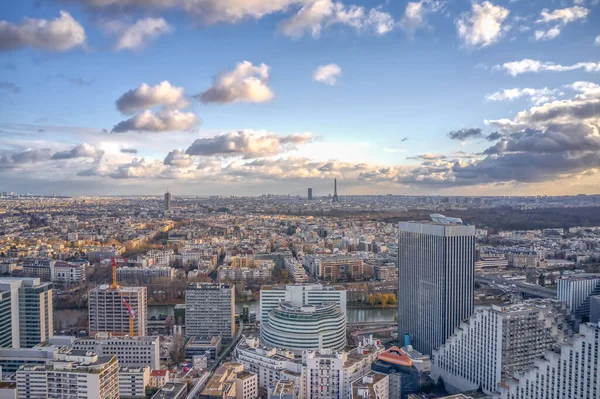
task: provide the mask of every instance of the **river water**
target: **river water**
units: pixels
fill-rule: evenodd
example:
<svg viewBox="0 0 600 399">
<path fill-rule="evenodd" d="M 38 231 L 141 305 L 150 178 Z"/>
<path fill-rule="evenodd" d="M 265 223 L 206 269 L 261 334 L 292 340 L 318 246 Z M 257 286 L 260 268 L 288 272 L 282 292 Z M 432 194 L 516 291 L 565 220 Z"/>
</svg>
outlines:
<svg viewBox="0 0 600 399">
<path fill-rule="evenodd" d="M 397 314 L 397 308 L 347 308 L 347 322 L 351 323 L 356 322 L 364 322 L 395 321 Z M 54 328 L 57 332 L 69 329 L 88 318 L 87 309 L 63 309 L 54 311 L 54 316 L 55 324 Z M 174 316 L 174 306 L 166 305 L 148 305 L 148 318 L 154 316 L 158 319 L 160 315 Z M 247 305 L 250 311 L 254 311 L 259 312 L 259 303 L 255 301 L 246 303 L 236 303 L 236 313 L 241 313 L 243 306 Z"/>
</svg>

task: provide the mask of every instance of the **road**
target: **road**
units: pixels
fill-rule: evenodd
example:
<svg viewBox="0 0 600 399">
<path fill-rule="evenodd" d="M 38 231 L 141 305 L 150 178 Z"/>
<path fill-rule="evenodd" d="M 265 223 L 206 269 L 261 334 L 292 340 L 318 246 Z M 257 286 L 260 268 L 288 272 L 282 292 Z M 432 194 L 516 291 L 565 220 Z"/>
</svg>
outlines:
<svg viewBox="0 0 600 399">
<path fill-rule="evenodd" d="M 511 280 L 505 279 L 499 276 L 487 276 L 475 275 L 474 281 L 490 285 L 501 285 L 505 286 L 510 290 L 516 291 L 544 298 L 556 298 L 557 294 L 555 289 L 548 288 L 539 286 L 534 284 L 530 284 L 520 281 Z"/>
</svg>

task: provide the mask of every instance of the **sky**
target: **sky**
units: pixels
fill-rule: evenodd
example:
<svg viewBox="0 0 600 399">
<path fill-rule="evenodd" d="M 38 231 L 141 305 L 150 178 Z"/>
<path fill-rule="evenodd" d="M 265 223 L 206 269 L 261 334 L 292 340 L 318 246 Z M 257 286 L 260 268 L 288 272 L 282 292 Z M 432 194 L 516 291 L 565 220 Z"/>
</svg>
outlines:
<svg viewBox="0 0 600 399">
<path fill-rule="evenodd" d="M 600 193 L 600 0 L 397 1 L 393 0 L 19 0 L 0 4 L 0 192 L 78 195 L 160 194 L 168 188 L 174 195 L 246 195 L 279 194 L 305 195 L 310 186 L 316 196 L 329 195 L 337 178 L 339 194 L 480 195 L 563 195 Z"/>
</svg>

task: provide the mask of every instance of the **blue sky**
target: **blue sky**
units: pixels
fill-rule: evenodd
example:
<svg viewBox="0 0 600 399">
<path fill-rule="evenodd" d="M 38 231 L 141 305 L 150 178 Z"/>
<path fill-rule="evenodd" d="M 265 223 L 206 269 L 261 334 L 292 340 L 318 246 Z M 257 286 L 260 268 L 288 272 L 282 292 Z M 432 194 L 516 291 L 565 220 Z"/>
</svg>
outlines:
<svg viewBox="0 0 600 399">
<path fill-rule="evenodd" d="M 48 0 L 12 2 L 1 6 L 0 39 L 0 181 L 3 191 L 84 194 L 149 194 L 168 184 L 176 194 L 220 194 L 303 193 L 310 185 L 325 194 L 333 178 L 341 179 L 348 193 L 539 194 L 599 193 L 600 141 L 598 137 L 600 50 L 600 6 L 597 1 L 389 1 L 375 2 L 316 0 L 189 0 L 186 7 L 178 0 L 158 2 L 135 0 Z M 115 101 L 144 83 L 151 87 L 168 82 L 159 99 L 149 100 L 138 89 L 133 112 L 118 111 Z M 156 128 L 128 123 L 124 132 L 109 133 L 118 124 L 147 111 L 147 118 L 186 117 Z M 269 91 L 267 96 L 239 89 L 257 78 L 258 89 Z M 334 65 L 334 75 L 315 80 L 318 67 Z M 217 100 L 200 101 L 192 97 L 211 90 Z M 168 96 L 179 96 L 177 107 L 163 103 Z M 226 86 L 224 77 L 240 71 L 240 75 Z M 485 139 L 491 132 L 500 133 L 495 141 Z M 243 73 L 239 66 L 245 60 L 251 64 Z M 166 155 L 178 149 L 175 163 Z M 136 149 L 138 154 L 122 153 L 122 148 Z M 503 89 L 514 89 L 507 95 L 501 95 Z"/>
</svg>

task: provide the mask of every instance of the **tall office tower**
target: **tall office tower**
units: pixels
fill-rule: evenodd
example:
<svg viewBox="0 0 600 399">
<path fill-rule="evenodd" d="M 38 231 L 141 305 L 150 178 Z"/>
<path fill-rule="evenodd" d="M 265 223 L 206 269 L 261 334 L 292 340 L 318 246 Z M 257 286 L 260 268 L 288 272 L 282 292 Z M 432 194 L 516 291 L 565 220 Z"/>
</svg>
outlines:
<svg viewBox="0 0 600 399">
<path fill-rule="evenodd" d="M 0 278 L 0 347 L 31 348 L 48 340 L 53 333 L 53 301 L 52 297 L 53 287 L 51 283 L 42 283 L 39 278 Z"/>
<path fill-rule="evenodd" d="M 17 398 L 46 399 L 76 399 L 80 398 L 97 399 L 119 398 L 119 385 L 118 362 L 115 356 L 100 357 L 94 353 L 65 349 L 56 353 L 54 360 L 45 365 L 33 365 L 29 364 L 21 366 L 16 374 L 17 384 Z"/>
<path fill-rule="evenodd" d="M 498 385 L 497 390 L 493 395 L 493 399 L 572 399 L 576 398 L 595 399 L 600 399 L 600 376 L 598 369 L 600 354 L 600 329 L 597 323 L 586 323 L 581 325 L 579 333 L 568 340 L 543 353 L 543 357 L 537 358 L 533 364 L 525 370 L 508 378 Z"/>
<path fill-rule="evenodd" d="M 339 200 L 337 192 L 337 179 L 334 179 L 334 192 L 332 200 L 332 202 L 339 202 Z"/>
<path fill-rule="evenodd" d="M 171 194 L 168 190 L 164 195 L 164 201 L 165 211 L 170 211 L 171 209 L 171 201 L 172 199 Z"/>
<path fill-rule="evenodd" d="M 289 284 L 286 286 L 262 286 L 260 292 L 260 311 L 256 318 L 260 321 L 267 320 L 268 313 L 278 307 L 279 303 L 284 302 L 288 302 L 294 306 L 314 305 L 321 305 L 327 302 L 334 302 L 344 315 L 346 314 L 346 289 L 342 286 L 324 286 L 320 284 Z"/>
<path fill-rule="evenodd" d="M 590 309 L 590 298 L 591 296 L 600 294 L 600 275 L 596 274 L 579 274 L 561 278 L 557 282 L 557 293 L 558 299 L 566 303 L 570 311 L 574 314 L 581 317 L 588 317 Z"/>
<path fill-rule="evenodd" d="M 463 225 L 461 219 L 447 217 L 431 214 L 432 222 L 399 222 L 399 239 L 398 262 L 399 267 L 398 312 L 398 338 L 406 346 L 405 337 L 408 333 L 412 345 L 417 351 L 429 355 L 446 340 L 458 325 L 472 314 L 474 306 L 473 286 L 475 247 L 475 226 Z"/>
<path fill-rule="evenodd" d="M 102 332 L 109 333 L 115 335 L 130 335 L 130 313 L 128 307 L 129 306 L 134 314 L 133 325 L 133 334 L 136 336 L 147 336 L 147 291 L 146 287 L 122 287 L 112 288 L 106 284 L 93 289 L 88 292 L 89 321 L 90 336 Z"/>
<path fill-rule="evenodd" d="M 185 319 L 185 333 L 188 338 L 194 336 L 205 338 L 216 336 L 220 336 L 224 342 L 231 341 L 235 333 L 235 287 L 227 284 L 205 283 L 193 283 L 188 286 L 185 295 L 186 312 Z"/>
<path fill-rule="evenodd" d="M 312 200 L 313 198 L 313 193 L 312 188 L 308 188 L 308 200 Z"/>
<path fill-rule="evenodd" d="M 434 380 L 442 378 L 449 392 L 456 392 L 474 390 L 480 387 L 488 394 L 494 392 L 502 379 L 524 370 L 555 343 L 560 342 L 570 333 L 568 318 L 564 304 L 556 300 L 532 300 L 519 304 L 509 305 L 504 307 L 496 306 L 477 310 L 470 318 L 459 326 L 443 345 L 433 352 L 431 375 Z"/>
</svg>

